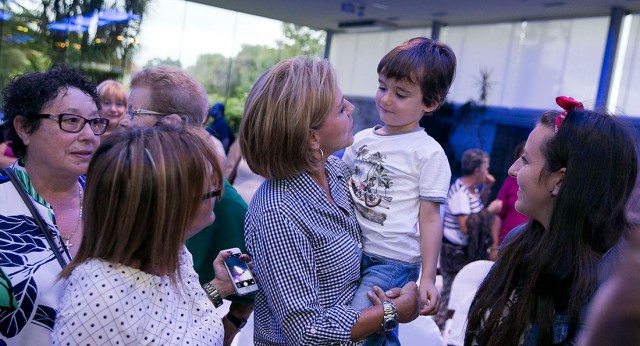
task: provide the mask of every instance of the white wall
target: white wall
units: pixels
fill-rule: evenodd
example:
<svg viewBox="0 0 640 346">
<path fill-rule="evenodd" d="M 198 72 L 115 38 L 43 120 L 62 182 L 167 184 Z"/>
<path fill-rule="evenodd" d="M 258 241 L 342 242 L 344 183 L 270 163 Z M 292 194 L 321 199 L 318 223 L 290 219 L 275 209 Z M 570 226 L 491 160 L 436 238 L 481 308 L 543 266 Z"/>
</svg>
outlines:
<svg viewBox="0 0 640 346">
<path fill-rule="evenodd" d="M 480 93 L 480 73 L 483 68 L 490 72 L 490 89 L 488 104 L 501 104 L 504 99 L 505 91 L 509 85 L 508 76 L 515 72 L 517 55 L 513 54 L 514 46 L 517 46 L 519 31 L 518 24 L 498 24 L 496 25 L 485 25 L 450 27 L 444 29 L 441 33 L 441 40 L 446 43 L 452 48 L 456 55 L 458 63 L 455 80 L 450 90 L 449 100 L 458 103 L 463 103 L 471 99 L 478 100 Z"/>
<path fill-rule="evenodd" d="M 335 68 L 338 76 L 338 82 L 345 95 L 374 97 L 378 84 L 377 66 L 382 57 L 394 47 L 411 38 L 419 36 L 431 36 L 431 28 L 411 29 L 370 33 L 335 34 L 332 39 L 329 59 Z"/>
<path fill-rule="evenodd" d="M 592 18 L 443 27 L 439 38 L 451 46 L 458 59 L 458 69 L 448 99 L 457 103 L 463 103 L 471 99 L 478 100 L 480 92 L 480 70 L 485 69 L 490 71 L 490 91 L 487 104 L 495 106 L 547 109 L 556 109 L 555 96 L 566 95 L 583 101 L 587 107 L 594 107 L 609 23 L 609 17 Z M 383 55 L 396 45 L 414 36 L 430 36 L 430 28 L 371 33 L 341 33 L 333 35 L 330 59 L 337 71 L 340 85 L 346 95 L 373 97 L 377 86 L 376 66 Z M 640 20 L 636 16 L 631 32 L 622 82 L 624 90 L 620 94 L 618 109 L 624 109 L 626 114 L 640 115 L 640 66 Z"/>
</svg>

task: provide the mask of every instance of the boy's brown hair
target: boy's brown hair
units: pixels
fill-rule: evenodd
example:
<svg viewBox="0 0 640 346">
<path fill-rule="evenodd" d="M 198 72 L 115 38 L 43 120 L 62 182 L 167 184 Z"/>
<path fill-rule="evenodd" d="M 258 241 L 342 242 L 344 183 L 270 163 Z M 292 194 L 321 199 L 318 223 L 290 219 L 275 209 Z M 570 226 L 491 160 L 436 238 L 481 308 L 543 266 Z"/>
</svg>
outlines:
<svg viewBox="0 0 640 346">
<path fill-rule="evenodd" d="M 441 42 L 424 37 L 415 37 L 394 48 L 384 56 L 378 65 L 377 72 L 388 78 L 407 81 L 419 85 L 423 96 L 423 102 L 425 106 L 441 105 L 444 101 L 453 80 L 457 63 L 455 54 L 450 47 Z"/>
</svg>

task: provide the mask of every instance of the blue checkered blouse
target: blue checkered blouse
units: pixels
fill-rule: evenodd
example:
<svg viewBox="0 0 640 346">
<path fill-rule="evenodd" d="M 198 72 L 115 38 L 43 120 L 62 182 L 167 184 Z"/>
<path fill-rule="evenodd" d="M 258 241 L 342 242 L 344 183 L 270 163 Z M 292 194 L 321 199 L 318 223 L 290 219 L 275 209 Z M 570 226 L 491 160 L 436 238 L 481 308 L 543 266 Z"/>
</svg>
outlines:
<svg viewBox="0 0 640 346">
<path fill-rule="evenodd" d="M 324 190 L 306 173 L 290 178 L 278 180 L 267 180 L 256 193 L 249 207 L 245 224 L 245 234 L 247 249 L 252 258 L 259 289 L 255 303 L 255 345 L 352 345 L 350 338 L 351 329 L 359 317 L 359 312 L 349 306 L 357 287 L 360 275 L 359 269 L 361 256 L 360 231 L 346 184 L 348 170 L 342 161 L 334 157 L 329 157 L 326 168 L 330 190 L 336 205 L 329 203 Z"/>
</svg>

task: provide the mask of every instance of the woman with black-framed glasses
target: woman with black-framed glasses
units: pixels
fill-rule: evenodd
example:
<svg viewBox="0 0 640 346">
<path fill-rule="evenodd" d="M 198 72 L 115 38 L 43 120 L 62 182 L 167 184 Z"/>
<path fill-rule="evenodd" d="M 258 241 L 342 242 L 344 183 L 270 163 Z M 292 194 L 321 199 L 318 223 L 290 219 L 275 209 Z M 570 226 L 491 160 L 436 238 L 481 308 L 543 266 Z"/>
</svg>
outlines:
<svg viewBox="0 0 640 346">
<path fill-rule="evenodd" d="M 0 175 L 0 252 L 0 268 L 9 278 L 17 305 L 15 310 L 0 309 L 0 340 L 10 345 L 25 345 L 48 344 L 62 290 L 62 282 L 56 280 L 58 274 L 75 253 L 82 237 L 82 207 L 84 179 L 90 160 L 109 122 L 98 114 L 98 99 L 95 86 L 75 70 L 61 66 L 48 71 L 25 74 L 14 79 L 3 91 L 3 108 L 6 120 L 1 131 L 19 160 Z"/>
<path fill-rule="evenodd" d="M 87 123 L 88 123 L 91 130 L 95 135 L 100 135 L 104 134 L 109 123 L 109 120 L 101 117 L 89 119 L 83 117 L 72 113 L 59 113 L 57 114 L 39 114 L 33 115 L 33 117 L 46 118 L 51 119 L 57 122 L 60 129 L 66 132 L 75 133 L 82 131 Z"/>
</svg>

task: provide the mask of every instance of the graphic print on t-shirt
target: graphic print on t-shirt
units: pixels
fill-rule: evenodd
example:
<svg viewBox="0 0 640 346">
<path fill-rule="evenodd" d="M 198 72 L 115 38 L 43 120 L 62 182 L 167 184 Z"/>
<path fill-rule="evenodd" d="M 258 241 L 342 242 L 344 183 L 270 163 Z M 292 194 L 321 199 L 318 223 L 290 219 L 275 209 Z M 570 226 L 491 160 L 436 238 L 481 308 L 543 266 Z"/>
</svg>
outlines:
<svg viewBox="0 0 640 346">
<path fill-rule="evenodd" d="M 387 217 L 386 213 L 374 211 L 373 208 L 377 208 L 390 209 L 382 202 L 390 202 L 393 198 L 387 194 L 392 191 L 393 182 L 387 173 L 384 167 L 386 156 L 378 152 L 370 153 L 367 145 L 362 145 L 355 153 L 354 171 L 349 181 L 349 187 L 354 197 L 365 204 L 355 203 L 357 211 L 365 218 L 370 221 L 383 225 Z"/>
</svg>

